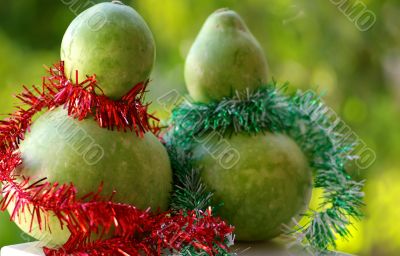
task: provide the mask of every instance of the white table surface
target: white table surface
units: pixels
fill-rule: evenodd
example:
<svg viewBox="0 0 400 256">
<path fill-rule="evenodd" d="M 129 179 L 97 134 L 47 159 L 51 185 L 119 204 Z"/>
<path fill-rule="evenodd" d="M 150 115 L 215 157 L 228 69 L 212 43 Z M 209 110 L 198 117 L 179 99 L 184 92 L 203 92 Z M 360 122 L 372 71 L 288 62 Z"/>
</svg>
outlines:
<svg viewBox="0 0 400 256">
<path fill-rule="evenodd" d="M 1 256 L 28 256 L 40 256 L 44 255 L 42 249 L 38 244 L 37 242 L 31 242 L 33 243 L 28 243 L 15 245 L 3 247 L 1 250 Z"/>
<path fill-rule="evenodd" d="M 311 254 L 296 250 L 289 250 L 283 246 L 281 246 L 275 243 L 263 243 L 259 244 L 240 244 L 235 246 L 234 252 L 236 252 L 238 256 L 288 256 L 309 255 Z M 37 242 L 27 243 L 3 247 L 1 250 L 1 256 L 44 256 L 43 252 L 40 246 Z M 331 255 L 345 256 L 349 254 L 337 253 L 332 253 Z"/>
</svg>

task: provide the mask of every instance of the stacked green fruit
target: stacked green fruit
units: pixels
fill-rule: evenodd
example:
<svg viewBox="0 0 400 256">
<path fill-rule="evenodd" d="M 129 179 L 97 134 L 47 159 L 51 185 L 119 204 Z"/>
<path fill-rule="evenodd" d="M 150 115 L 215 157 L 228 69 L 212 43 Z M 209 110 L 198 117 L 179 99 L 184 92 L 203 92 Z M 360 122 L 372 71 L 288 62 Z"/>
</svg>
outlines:
<svg viewBox="0 0 400 256">
<path fill-rule="evenodd" d="M 65 70 L 67 77 L 73 81 L 76 81 L 76 72 L 78 69 L 78 81 L 84 81 L 88 75 L 96 74 L 96 79 L 105 94 L 109 97 L 117 99 L 128 92 L 133 86 L 148 79 L 152 70 L 155 59 L 155 43 L 152 33 L 143 19 L 135 10 L 116 0 L 111 3 L 104 3 L 98 4 L 90 8 L 83 12 L 73 20 L 66 31 L 62 41 L 61 50 L 61 58 L 65 63 Z"/>
<path fill-rule="evenodd" d="M 103 181 L 104 185 L 102 194 L 109 196 L 116 190 L 115 202 L 131 204 L 141 209 L 165 210 L 168 208 L 169 194 L 172 188 L 172 173 L 168 156 L 164 147 L 150 131 L 140 138 L 133 132 L 119 132 L 101 128 L 92 117 L 79 121 L 69 116 L 66 111 L 60 107 L 44 114 L 35 122 L 20 145 L 23 163 L 17 172 L 34 180 L 44 178 L 53 183 L 65 184 L 73 183 L 78 191 L 78 196 L 83 196 L 91 192 L 96 192 Z M 93 6 L 76 17 L 67 30 L 62 43 L 61 56 L 65 63 L 67 75 L 73 80 L 73 73 L 78 69 L 80 81 L 87 75 L 95 74 L 105 94 L 113 98 L 120 98 L 136 84 L 148 79 L 154 62 L 155 50 L 153 36 L 143 19 L 131 8 L 117 1 L 110 3 L 103 3 Z M 35 221 L 31 231 L 30 228 L 31 214 L 26 209 L 17 223 L 23 231 L 51 246 L 57 246 L 66 243 L 70 234 L 66 228 L 62 229 L 56 217 L 50 213 L 49 225 L 51 230 L 41 230 Z M 10 203 L 9 210 L 14 208 Z"/>
<path fill-rule="evenodd" d="M 222 9 L 217 11 L 208 18 L 196 39 L 187 57 L 185 68 L 185 78 L 188 90 L 191 96 L 194 100 L 204 102 L 217 101 L 225 97 L 229 97 L 238 90 L 242 91 L 246 89 L 255 89 L 267 82 L 267 63 L 261 47 L 239 15 L 232 11 L 226 9 Z"/>
<path fill-rule="evenodd" d="M 292 218 L 296 217 L 307 207 L 310 197 L 312 185 L 311 173 L 306 157 L 297 144 L 287 135 L 266 132 L 251 136 L 240 132 L 224 139 L 237 154 L 231 159 L 232 165 L 226 163 L 222 165 L 220 161 L 221 157 L 217 158 L 209 153 L 218 149 L 219 139 L 211 134 L 207 134 L 195 141 L 206 141 L 207 146 L 197 142 L 193 149 L 193 156 L 196 166 L 202 170 L 201 176 L 208 189 L 214 192 L 214 199 L 216 203 L 223 202 L 223 206 L 218 209 L 218 214 L 235 226 L 236 235 L 239 240 L 254 241 L 270 239 L 280 234 L 282 230 L 282 224 L 290 225 Z M 205 103 L 218 101 L 225 97 L 230 97 L 237 93 L 242 93 L 246 90 L 256 90 L 265 84 L 267 80 L 267 67 L 265 58 L 259 44 L 237 13 L 226 9 L 217 11 L 209 17 L 193 45 L 188 55 L 185 69 L 185 77 L 189 93 L 195 101 Z"/>
</svg>

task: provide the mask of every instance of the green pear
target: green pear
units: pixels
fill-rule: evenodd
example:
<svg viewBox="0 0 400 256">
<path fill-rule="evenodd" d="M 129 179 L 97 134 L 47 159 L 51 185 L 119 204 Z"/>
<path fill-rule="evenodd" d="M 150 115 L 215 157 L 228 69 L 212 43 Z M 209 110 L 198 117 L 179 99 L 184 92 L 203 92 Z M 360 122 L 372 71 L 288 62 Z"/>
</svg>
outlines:
<svg viewBox="0 0 400 256">
<path fill-rule="evenodd" d="M 201 175 L 203 181 L 209 190 L 214 192 L 214 203 L 223 203 L 216 213 L 225 219 L 231 224 L 235 226 L 235 233 L 238 240 L 247 241 L 261 241 L 273 238 L 282 233 L 283 224 L 290 226 L 292 218 L 296 218 L 307 208 L 310 198 L 312 187 L 312 175 L 306 157 L 294 141 L 287 135 L 267 133 L 251 136 L 244 134 L 237 134 L 232 137 L 221 139 L 214 132 L 197 139 L 198 143 L 193 151 L 196 166 L 202 170 Z"/>
<path fill-rule="evenodd" d="M 109 196 L 115 191 L 114 202 L 130 204 L 144 210 L 149 207 L 153 210 L 168 210 L 169 196 L 172 186 L 172 173 L 168 155 L 165 148 L 153 134 L 149 132 L 145 133 L 143 137 L 138 137 L 134 132 L 119 132 L 100 128 L 96 121 L 92 119 L 86 119 L 79 121 L 67 115 L 67 111 L 60 107 L 52 111 L 47 112 L 34 122 L 25 139 L 21 142 L 20 149 L 23 161 L 23 166 L 15 171 L 34 180 L 46 178 L 48 182 L 63 184 L 73 183 L 77 187 L 79 197 L 98 190 L 99 185 L 104 182 L 102 195 Z M 27 209 L 21 219 L 15 221 L 23 230 L 35 238 L 45 242 L 50 245 L 60 245 L 66 242 L 69 236 L 68 229 L 61 230 L 59 222 L 54 217 L 50 218 L 50 224 L 51 232 L 39 229 L 38 225 L 34 221 L 33 231 L 29 232 L 30 216 Z M 10 211 L 14 207 L 10 206 Z"/>
<path fill-rule="evenodd" d="M 191 97 L 196 101 L 203 102 L 219 101 L 224 97 L 230 97 L 238 91 L 243 91 L 247 89 L 254 90 L 267 82 L 267 63 L 262 48 L 239 15 L 235 12 L 227 9 L 221 9 L 212 14 L 207 20 L 193 44 L 186 59 L 185 70 L 185 77 L 187 88 Z"/>
<path fill-rule="evenodd" d="M 63 38 L 61 48 L 61 58 L 65 63 L 65 72 L 68 78 L 76 83 L 76 71 L 78 71 L 78 79 L 80 83 L 88 76 L 95 74 L 97 79 L 98 83 L 106 95 L 114 99 L 118 99 L 125 94 L 135 85 L 148 79 L 152 70 L 155 59 L 155 44 L 153 36 L 149 28 L 143 19 L 135 10 L 128 6 L 124 5 L 119 1 L 113 1 L 113 2 L 97 4 L 83 12 L 74 19 L 67 29 Z"/>
</svg>

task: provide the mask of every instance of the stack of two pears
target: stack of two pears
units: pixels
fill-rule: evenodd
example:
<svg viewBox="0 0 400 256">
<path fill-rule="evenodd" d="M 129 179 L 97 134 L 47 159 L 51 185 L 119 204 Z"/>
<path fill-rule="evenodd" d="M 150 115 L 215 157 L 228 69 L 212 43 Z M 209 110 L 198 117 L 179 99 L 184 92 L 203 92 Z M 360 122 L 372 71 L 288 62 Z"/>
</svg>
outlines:
<svg viewBox="0 0 400 256">
<path fill-rule="evenodd" d="M 101 128 L 91 115 L 80 121 L 69 116 L 62 106 L 44 114 L 36 120 L 20 146 L 23 162 L 17 173 L 29 177 L 33 181 L 46 178 L 48 182 L 63 184 L 73 183 L 78 191 L 78 197 L 97 191 L 100 184 L 104 182 L 102 194 L 108 196 L 117 191 L 113 201 L 133 205 L 141 209 L 166 210 L 168 206 L 169 194 L 172 188 L 172 173 L 168 156 L 166 150 L 156 137 L 150 131 L 140 137 L 133 132 L 119 132 Z M 135 85 L 148 79 L 155 60 L 155 45 L 152 33 L 143 19 L 136 11 L 118 1 L 110 3 L 102 3 L 89 8 L 74 19 L 66 31 L 61 45 L 61 58 L 64 62 L 66 76 L 74 83 L 76 69 L 79 75 L 79 82 L 84 81 L 87 75 L 95 74 L 98 84 L 106 96 L 117 101 Z M 17 225 L 24 231 L 33 237 L 44 242 L 50 247 L 62 245 L 68 240 L 70 233 L 66 227 L 62 229 L 58 219 L 50 211 L 49 230 L 39 226 L 35 220 L 30 231 L 31 213 L 26 208 L 22 218 L 16 218 Z M 12 211 L 14 207 L 11 203 L 8 210 Z"/>
<path fill-rule="evenodd" d="M 223 150 L 218 151 L 221 139 L 212 132 L 205 134 L 194 140 L 193 152 L 194 164 L 201 169 L 201 178 L 209 190 L 214 192 L 214 203 L 224 203 L 218 210 L 217 214 L 221 216 L 234 226 L 237 240 L 254 241 L 267 240 L 277 236 L 281 233 L 283 224 L 289 225 L 293 217 L 297 217 L 308 205 L 311 189 L 311 172 L 306 157 L 294 140 L 286 135 L 278 133 L 272 133 L 265 131 L 254 135 L 250 135 L 243 132 L 235 133 L 224 138 L 232 149 L 237 150 L 236 159 L 232 159 L 233 166 L 221 164 L 222 155 L 209 154 L 214 151 L 224 155 Z M 217 103 L 225 98 L 230 98 L 238 94 L 247 95 L 266 85 L 267 81 L 267 64 L 262 48 L 239 15 L 233 11 L 226 9 L 221 9 L 212 14 L 205 23 L 188 54 L 185 67 L 185 78 L 188 91 L 195 102 L 202 103 Z"/>
</svg>

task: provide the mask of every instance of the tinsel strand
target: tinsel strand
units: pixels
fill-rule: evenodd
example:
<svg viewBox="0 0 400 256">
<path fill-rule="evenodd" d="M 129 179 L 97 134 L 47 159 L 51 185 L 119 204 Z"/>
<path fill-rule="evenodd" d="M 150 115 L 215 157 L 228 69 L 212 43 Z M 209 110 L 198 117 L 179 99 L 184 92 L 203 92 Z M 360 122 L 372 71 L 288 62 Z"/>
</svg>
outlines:
<svg viewBox="0 0 400 256">
<path fill-rule="evenodd" d="M 348 228 L 351 218 L 359 219 L 363 216 L 360 209 L 363 205 L 363 182 L 354 182 L 346 172 L 344 166 L 347 161 L 356 157 L 351 155 L 355 143 L 344 140 L 344 135 L 339 132 L 333 132 L 323 127 L 331 127 L 331 120 L 326 115 L 318 113 L 318 109 L 325 106 L 318 96 L 299 92 L 293 95 L 286 96 L 283 92 L 287 85 L 282 86 L 280 90 L 275 82 L 273 83 L 252 92 L 248 91 L 244 94 L 238 94 L 230 98 L 225 98 L 221 101 L 207 104 L 197 103 L 184 103 L 173 110 L 171 121 L 171 127 L 166 137 L 173 150 L 180 149 L 188 158 L 185 162 L 191 162 L 191 150 L 194 144 L 192 139 L 198 134 L 212 131 L 216 131 L 228 137 L 233 133 L 245 132 L 251 135 L 265 131 L 277 133 L 284 133 L 292 137 L 302 149 L 309 159 L 309 164 L 315 170 L 314 187 L 324 189 L 324 200 L 318 211 L 309 211 L 308 215 L 310 220 L 306 226 L 297 226 L 289 233 L 302 243 L 311 247 L 317 252 L 322 253 L 328 249 L 329 245 L 335 247 L 336 235 L 343 237 L 348 237 L 350 233 Z M 180 195 L 181 187 L 176 186 L 175 202 L 186 202 L 187 194 Z M 192 191 L 192 198 L 204 198 L 205 191 Z M 200 178 L 193 179 L 198 183 Z M 185 187 L 193 186 L 192 183 Z M 307 107 L 310 111 L 304 111 Z M 200 181 L 199 187 L 203 186 Z M 177 173 L 185 173 L 181 171 Z"/>
<path fill-rule="evenodd" d="M 32 91 L 26 88 L 16 97 L 26 106 L 19 106 L 17 111 L 6 120 L 0 122 L 0 175 L 2 198 L 0 202 L 0 210 L 5 211 L 13 203 L 11 218 L 18 221 L 21 213 L 28 211 L 31 215 L 31 229 L 35 222 L 42 230 L 49 229 L 47 219 L 50 212 L 58 218 L 62 227 L 68 229 L 71 234 L 66 244 L 59 249 L 44 248 L 45 255 L 142 255 L 160 255 L 166 251 L 178 253 L 189 248 L 193 252 L 214 255 L 228 255 L 226 240 L 234 229 L 220 219 L 212 216 L 210 209 L 195 212 L 180 210 L 157 214 L 140 210 L 130 205 L 118 204 L 100 196 L 102 185 L 98 191 L 77 199 L 77 190 L 73 184 L 52 184 L 43 179 L 34 181 L 29 178 L 14 174 L 14 170 L 23 162 L 18 151 L 19 144 L 31 125 L 33 116 L 43 110 L 63 106 L 68 109 L 68 113 L 77 119 L 81 119 L 93 116 L 100 126 L 109 129 L 134 130 L 138 136 L 150 130 L 158 132 L 149 125 L 149 119 L 158 120 L 147 113 L 147 105 L 142 105 L 143 95 L 147 82 L 137 85 L 119 101 L 112 101 L 102 94 L 97 95 L 96 89 L 101 90 L 96 84 L 95 77 L 91 77 L 79 84 L 73 84 L 65 77 L 62 62 L 49 69 L 50 74 L 43 82 L 42 90 L 34 86 Z M 92 234 L 111 235 L 111 238 L 92 239 Z"/>
</svg>

